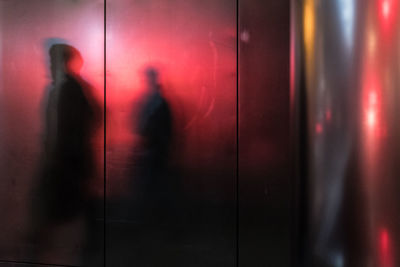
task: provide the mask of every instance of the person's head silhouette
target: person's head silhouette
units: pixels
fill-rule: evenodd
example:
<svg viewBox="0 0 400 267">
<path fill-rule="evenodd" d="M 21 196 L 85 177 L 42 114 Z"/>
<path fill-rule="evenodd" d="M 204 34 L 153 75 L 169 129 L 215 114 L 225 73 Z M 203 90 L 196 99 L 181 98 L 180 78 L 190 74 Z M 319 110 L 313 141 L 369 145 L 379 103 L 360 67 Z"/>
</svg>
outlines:
<svg viewBox="0 0 400 267">
<path fill-rule="evenodd" d="M 50 47 L 49 53 L 50 57 L 50 66 L 52 79 L 55 81 L 66 74 L 73 75 L 79 75 L 83 64 L 83 60 L 81 55 L 79 51 L 75 48 L 69 45 L 65 44 L 55 44 Z"/>
<path fill-rule="evenodd" d="M 150 67 L 148 68 L 147 68 L 145 72 L 147 80 L 148 89 L 152 91 L 158 91 L 159 89 L 158 75 L 158 71 L 154 68 Z"/>
</svg>

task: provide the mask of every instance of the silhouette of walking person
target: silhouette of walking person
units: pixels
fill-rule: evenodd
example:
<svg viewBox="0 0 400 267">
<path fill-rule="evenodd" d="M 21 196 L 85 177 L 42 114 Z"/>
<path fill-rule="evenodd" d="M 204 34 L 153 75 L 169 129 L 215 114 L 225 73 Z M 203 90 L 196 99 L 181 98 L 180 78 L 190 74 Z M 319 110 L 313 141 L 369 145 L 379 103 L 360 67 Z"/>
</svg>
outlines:
<svg viewBox="0 0 400 267">
<path fill-rule="evenodd" d="M 38 257 L 46 248 L 54 233 L 56 227 L 72 221 L 82 215 L 88 228 L 94 221 L 88 189 L 90 179 L 93 175 L 94 163 L 91 142 L 95 127 L 97 115 L 90 97 L 88 97 L 90 86 L 80 77 L 80 72 L 83 62 L 80 52 L 75 48 L 66 44 L 53 44 L 49 50 L 51 75 L 52 81 L 47 101 L 45 119 L 45 132 L 43 148 L 43 155 L 38 186 L 33 203 L 33 228 L 31 232 L 31 237 L 37 250 L 34 257 Z"/>
</svg>

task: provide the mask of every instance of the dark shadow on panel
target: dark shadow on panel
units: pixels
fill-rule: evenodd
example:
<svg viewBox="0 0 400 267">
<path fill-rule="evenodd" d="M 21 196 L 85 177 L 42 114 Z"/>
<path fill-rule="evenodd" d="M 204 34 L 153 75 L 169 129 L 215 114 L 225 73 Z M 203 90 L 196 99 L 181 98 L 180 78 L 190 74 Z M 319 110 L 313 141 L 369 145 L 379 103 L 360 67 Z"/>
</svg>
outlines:
<svg viewBox="0 0 400 267">
<path fill-rule="evenodd" d="M 169 161 L 172 137 L 172 115 L 169 104 L 162 94 L 162 88 L 158 81 L 158 73 L 156 69 L 148 68 L 146 71 L 147 91 L 139 115 L 137 126 L 137 131 L 141 137 L 141 156 L 137 159 L 139 160 L 137 176 L 135 185 L 140 203 L 140 217 L 149 224 L 158 224 L 170 220 L 173 212 L 173 203 L 177 193 L 177 188 L 170 174 Z"/>
<path fill-rule="evenodd" d="M 292 188 L 293 184 L 292 173 L 290 133 L 290 90 L 289 86 L 290 76 L 289 70 L 290 54 L 290 0 L 280 1 L 248 0 L 250 1 L 239 1 L 239 95 L 239 201 L 239 251 L 239 266 L 292 266 L 292 215 L 294 211 L 292 203 Z"/>
<path fill-rule="evenodd" d="M 61 247 L 64 240 L 57 239 L 58 233 L 65 226 L 77 227 L 76 235 L 81 234 L 82 252 L 83 261 L 85 266 L 91 265 L 96 266 L 93 259 L 100 256 L 98 252 L 101 248 L 102 238 L 99 234 L 101 225 L 96 219 L 96 200 L 91 191 L 91 187 L 95 174 L 95 163 L 93 147 L 93 136 L 100 126 L 101 122 L 100 108 L 92 96 L 93 89 L 80 75 L 80 71 L 83 64 L 83 59 L 78 49 L 63 43 L 55 43 L 49 48 L 51 81 L 45 103 L 44 122 L 45 126 L 40 165 L 36 180 L 38 184 L 34 188 L 31 210 L 31 228 L 28 235 L 33 248 L 29 253 L 33 262 L 48 262 L 49 253 L 56 242 Z"/>
<path fill-rule="evenodd" d="M 139 105 L 132 107 L 131 121 L 133 133 L 140 138 L 132 148 L 133 150 L 127 167 L 130 177 L 128 195 L 120 197 L 112 197 L 107 199 L 109 210 L 107 219 L 111 242 L 107 248 L 108 258 L 113 259 L 109 264 L 123 264 L 120 266 L 161 266 L 166 262 L 173 267 L 179 255 L 176 250 L 180 246 L 183 228 L 184 206 L 181 178 L 178 171 L 171 162 L 175 142 L 173 114 L 169 102 L 163 93 L 164 90 L 158 79 L 159 74 L 158 70 L 152 67 L 147 67 L 143 74 L 145 82 L 145 91 Z"/>
</svg>

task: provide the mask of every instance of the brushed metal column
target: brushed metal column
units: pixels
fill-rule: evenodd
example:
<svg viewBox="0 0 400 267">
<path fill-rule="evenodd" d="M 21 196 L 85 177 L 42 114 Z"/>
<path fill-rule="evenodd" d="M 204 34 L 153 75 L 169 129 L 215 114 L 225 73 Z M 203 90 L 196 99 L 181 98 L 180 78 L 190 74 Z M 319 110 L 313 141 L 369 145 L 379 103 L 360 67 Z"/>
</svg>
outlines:
<svg viewBox="0 0 400 267">
<path fill-rule="evenodd" d="M 305 266 L 399 266 L 399 217 L 397 213 L 398 206 L 399 171 L 398 167 L 399 133 L 397 114 L 399 107 L 399 34 L 396 29 L 399 25 L 399 5 L 397 1 L 387 0 L 366 1 L 346 0 L 324 1 L 318 0 L 293 1 L 292 26 L 293 91 L 296 132 L 297 136 L 304 135 L 298 159 L 301 171 L 300 184 L 307 193 L 302 199 L 305 208 L 299 214 L 304 223 L 298 234 L 305 233 L 302 244 L 307 248 L 303 250 Z"/>
</svg>

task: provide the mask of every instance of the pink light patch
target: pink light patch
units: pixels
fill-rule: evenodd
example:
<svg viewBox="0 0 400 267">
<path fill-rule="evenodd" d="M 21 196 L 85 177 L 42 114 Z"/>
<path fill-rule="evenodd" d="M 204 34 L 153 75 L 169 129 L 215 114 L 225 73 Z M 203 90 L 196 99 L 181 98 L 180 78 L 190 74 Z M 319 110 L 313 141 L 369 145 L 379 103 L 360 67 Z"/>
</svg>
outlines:
<svg viewBox="0 0 400 267">
<path fill-rule="evenodd" d="M 325 114 L 325 117 L 327 121 L 330 121 L 332 117 L 332 113 L 330 109 L 328 109 Z"/>
<path fill-rule="evenodd" d="M 373 109 L 371 109 L 367 111 L 367 125 L 372 128 L 376 125 L 377 117 L 376 119 L 377 115 L 376 117 L 376 111 Z"/>
<path fill-rule="evenodd" d="M 376 105 L 377 103 L 377 95 L 375 91 L 373 91 L 369 93 L 369 103 L 372 105 Z"/>
<path fill-rule="evenodd" d="M 388 0 L 384 1 L 383 0 L 382 7 L 382 14 L 385 19 L 387 19 L 389 17 L 390 13 L 390 4 Z"/>
<path fill-rule="evenodd" d="M 317 134 L 321 134 L 323 131 L 323 125 L 322 127 L 321 123 L 316 123 L 315 128 L 316 135 Z"/>
</svg>

